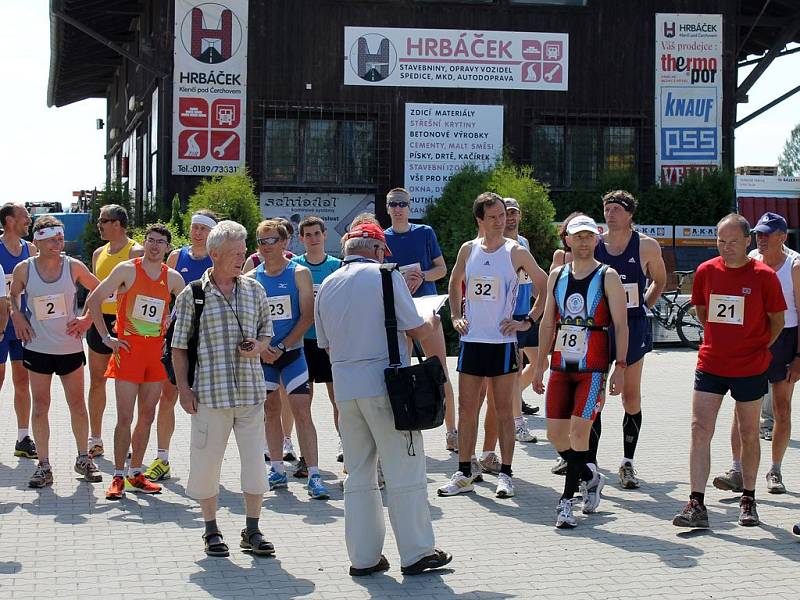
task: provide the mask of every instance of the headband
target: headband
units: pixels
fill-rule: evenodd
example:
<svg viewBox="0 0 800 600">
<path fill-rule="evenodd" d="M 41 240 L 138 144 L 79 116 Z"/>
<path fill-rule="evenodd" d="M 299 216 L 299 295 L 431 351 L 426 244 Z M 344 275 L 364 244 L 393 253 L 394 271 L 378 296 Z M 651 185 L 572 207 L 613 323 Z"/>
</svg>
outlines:
<svg viewBox="0 0 800 600">
<path fill-rule="evenodd" d="M 405 191 L 401 190 L 398 190 L 388 193 L 386 197 L 388 201 L 404 201 L 409 202 L 411 201 L 411 197 L 409 193 Z"/>
<path fill-rule="evenodd" d="M 200 214 L 196 214 L 191 216 L 191 224 L 200 224 L 208 227 L 212 229 L 217 225 L 216 221 L 210 217 Z"/>
<path fill-rule="evenodd" d="M 45 227 L 38 230 L 33 233 L 34 240 L 41 240 L 48 239 L 54 237 L 59 234 L 64 235 L 64 228 L 61 226 L 53 226 L 51 227 Z"/>
<path fill-rule="evenodd" d="M 634 206 L 632 202 L 627 198 L 615 196 L 607 200 L 606 200 L 604 205 L 613 204 L 618 204 L 624 208 L 626 212 L 633 213 L 634 211 Z"/>
</svg>

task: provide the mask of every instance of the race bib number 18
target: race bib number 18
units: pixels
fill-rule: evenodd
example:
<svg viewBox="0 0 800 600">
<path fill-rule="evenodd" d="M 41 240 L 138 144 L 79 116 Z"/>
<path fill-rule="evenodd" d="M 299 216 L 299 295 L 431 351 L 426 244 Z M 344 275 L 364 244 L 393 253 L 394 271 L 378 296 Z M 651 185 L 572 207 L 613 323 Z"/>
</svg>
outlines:
<svg viewBox="0 0 800 600">
<path fill-rule="evenodd" d="M 6 274 L 5 277 L 6 292 L 6 296 L 10 295 L 10 289 L 13 277 L 13 274 Z"/>
<path fill-rule="evenodd" d="M 587 346 L 587 329 L 583 327 L 571 325 L 563 325 L 558 329 L 555 346 L 555 350 L 563 353 L 585 355 Z"/>
<path fill-rule="evenodd" d="M 736 325 L 743 325 L 745 297 L 741 296 L 710 294 L 707 320 L 710 322 Z"/>
<path fill-rule="evenodd" d="M 474 276 L 469 279 L 468 294 L 469 299 L 473 301 L 497 301 L 498 295 L 499 280 L 497 277 L 485 276 Z"/>
</svg>

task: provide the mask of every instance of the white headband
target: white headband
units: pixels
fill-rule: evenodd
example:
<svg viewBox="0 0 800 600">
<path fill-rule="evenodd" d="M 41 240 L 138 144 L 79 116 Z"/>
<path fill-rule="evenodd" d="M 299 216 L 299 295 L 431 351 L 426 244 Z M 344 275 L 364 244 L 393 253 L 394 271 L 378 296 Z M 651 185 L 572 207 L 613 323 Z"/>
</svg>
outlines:
<svg viewBox="0 0 800 600">
<path fill-rule="evenodd" d="M 208 227 L 213 230 L 217 223 L 212 218 L 205 215 L 200 214 L 196 214 L 191 216 L 191 224 L 200 224 Z"/>
<path fill-rule="evenodd" d="M 64 234 L 64 228 L 60 226 L 53 226 L 51 227 L 45 227 L 38 230 L 34 232 L 33 236 L 34 240 L 41 240 L 48 239 L 54 237 L 59 234 Z"/>
</svg>

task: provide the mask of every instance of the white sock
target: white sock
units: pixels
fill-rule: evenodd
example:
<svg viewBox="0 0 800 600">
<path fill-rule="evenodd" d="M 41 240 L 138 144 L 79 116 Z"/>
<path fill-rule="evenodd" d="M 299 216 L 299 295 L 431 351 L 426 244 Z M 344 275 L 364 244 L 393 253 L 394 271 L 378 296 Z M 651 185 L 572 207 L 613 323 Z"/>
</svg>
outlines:
<svg viewBox="0 0 800 600">
<path fill-rule="evenodd" d="M 525 420 L 523 416 L 519 416 L 514 418 L 514 423 L 516 428 L 520 428 L 526 425 Z"/>
<path fill-rule="evenodd" d="M 271 466 L 277 473 L 282 474 L 285 472 L 285 468 L 284 464 L 282 460 L 278 461 L 271 461 Z"/>
<path fill-rule="evenodd" d="M 89 437 L 89 444 L 88 444 L 90 448 L 94 446 L 94 445 L 98 445 L 103 446 L 103 441 L 101 437 Z"/>
<path fill-rule="evenodd" d="M 157 457 L 163 461 L 165 463 L 169 463 L 169 450 L 167 449 L 160 449 L 160 447 L 157 451 Z"/>
<path fill-rule="evenodd" d="M 25 437 L 29 435 L 29 431 L 28 427 L 23 429 L 18 429 L 18 439 L 17 441 L 21 442 Z"/>
<path fill-rule="evenodd" d="M 141 465 L 137 467 L 130 467 L 131 477 L 135 477 L 139 474 L 142 473 L 143 469 Z"/>
<path fill-rule="evenodd" d="M 742 465 L 741 461 L 733 460 L 732 463 L 732 470 L 738 472 L 738 473 L 742 473 Z"/>
<path fill-rule="evenodd" d="M 481 460 L 483 460 L 487 459 L 490 455 L 494 453 L 493 451 L 483 451 L 481 455 Z"/>
<path fill-rule="evenodd" d="M 627 463 L 630 463 L 631 466 L 633 466 L 633 459 L 625 458 L 623 458 L 620 464 L 621 467 L 626 466 Z"/>
<path fill-rule="evenodd" d="M 316 466 L 312 467 L 308 467 L 309 475 L 309 477 L 312 477 L 316 475 L 320 475 L 319 468 Z"/>
</svg>

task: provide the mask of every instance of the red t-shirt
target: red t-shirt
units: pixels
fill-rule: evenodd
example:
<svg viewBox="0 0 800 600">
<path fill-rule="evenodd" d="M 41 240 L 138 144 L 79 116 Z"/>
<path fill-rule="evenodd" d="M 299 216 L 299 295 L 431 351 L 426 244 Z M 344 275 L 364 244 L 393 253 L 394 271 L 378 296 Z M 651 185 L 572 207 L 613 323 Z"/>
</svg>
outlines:
<svg viewBox="0 0 800 600">
<path fill-rule="evenodd" d="M 695 306 L 707 306 L 707 319 L 704 329 L 704 340 L 698 354 L 697 370 L 724 377 L 744 377 L 758 375 L 766 371 L 771 361 L 771 354 L 767 345 L 771 339 L 768 313 L 782 312 L 787 308 L 780 283 L 775 271 L 762 262 L 752 259 L 744 266 L 737 268 L 728 268 L 720 256 L 700 264 L 695 274 L 691 301 Z"/>
</svg>

